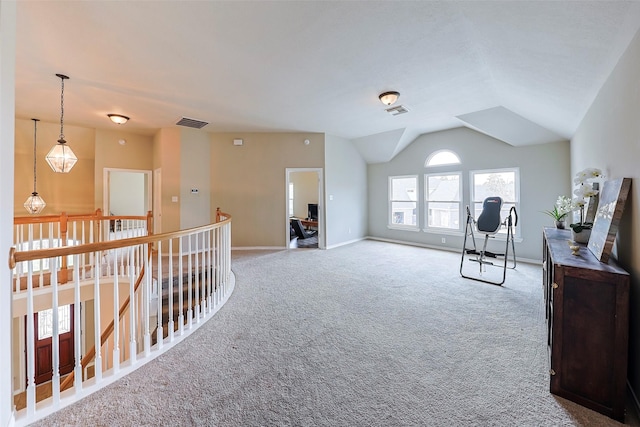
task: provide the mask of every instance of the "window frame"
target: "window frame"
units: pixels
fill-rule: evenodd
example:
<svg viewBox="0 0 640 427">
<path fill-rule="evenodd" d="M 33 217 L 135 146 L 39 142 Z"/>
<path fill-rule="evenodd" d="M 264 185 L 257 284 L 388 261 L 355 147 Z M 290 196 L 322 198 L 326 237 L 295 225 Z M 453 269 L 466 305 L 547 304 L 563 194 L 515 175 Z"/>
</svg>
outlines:
<svg viewBox="0 0 640 427">
<path fill-rule="evenodd" d="M 387 197 L 388 201 L 388 222 L 387 227 L 390 229 L 413 231 L 420 231 L 419 225 L 420 213 L 420 207 L 418 202 L 419 196 L 419 175 L 415 174 L 410 175 L 396 175 L 388 177 L 388 193 Z M 393 181 L 396 179 L 406 179 L 408 178 L 414 178 L 416 186 L 415 196 L 416 200 L 412 201 L 402 200 L 392 200 L 393 192 Z M 393 222 L 393 202 L 400 202 L 407 203 L 412 202 L 415 206 L 415 225 L 398 224 Z"/>
<path fill-rule="evenodd" d="M 461 234 L 463 231 L 462 226 L 463 222 L 464 198 L 463 171 L 451 171 L 453 172 L 427 173 L 424 174 L 424 218 L 424 227 L 423 231 L 431 233 L 435 233 L 442 234 L 446 233 L 455 234 Z M 429 200 L 429 189 L 428 178 L 435 176 L 458 176 L 459 192 L 459 201 L 443 200 Z M 434 227 L 429 225 L 429 202 L 438 203 L 458 203 L 458 228 L 452 228 Z"/>
<path fill-rule="evenodd" d="M 475 201 L 475 186 L 474 179 L 476 175 L 481 174 L 501 173 L 510 172 L 514 172 L 514 184 L 515 188 L 514 194 L 516 199 L 515 201 L 503 200 L 503 205 L 507 204 L 511 204 L 515 206 L 517 212 L 520 212 L 520 167 L 511 167 L 507 168 L 500 168 L 476 170 L 469 171 L 469 203 L 471 214 L 475 216 L 476 208 L 476 203 L 481 203 L 484 201 Z M 519 223 L 514 228 L 514 238 L 521 239 L 521 227 Z M 502 227 L 495 237 L 501 239 L 506 239 L 506 228 Z"/>
<path fill-rule="evenodd" d="M 429 154 L 426 159 L 424 165 L 425 168 L 431 168 L 448 166 L 457 165 L 461 165 L 462 162 L 459 155 L 454 151 L 450 149 L 439 149 Z M 443 153 L 450 153 L 457 159 L 455 162 L 445 163 L 433 164 L 429 164 L 435 157 Z"/>
</svg>

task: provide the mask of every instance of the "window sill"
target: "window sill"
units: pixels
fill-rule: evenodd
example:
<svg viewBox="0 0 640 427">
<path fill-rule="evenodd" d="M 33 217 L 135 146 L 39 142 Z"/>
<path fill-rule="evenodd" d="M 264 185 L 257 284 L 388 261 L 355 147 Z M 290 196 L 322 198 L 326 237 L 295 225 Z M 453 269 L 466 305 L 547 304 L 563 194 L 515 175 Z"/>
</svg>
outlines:
<svg viewBox="0 0 640 427">
<path fill-rule="evenodd" d="M 388 225 L 387 224 L 387 228 L 392 230 L 407 231 L 418 232 L 421 230 L 417 227 L 411 226 Z"/>
</svg>

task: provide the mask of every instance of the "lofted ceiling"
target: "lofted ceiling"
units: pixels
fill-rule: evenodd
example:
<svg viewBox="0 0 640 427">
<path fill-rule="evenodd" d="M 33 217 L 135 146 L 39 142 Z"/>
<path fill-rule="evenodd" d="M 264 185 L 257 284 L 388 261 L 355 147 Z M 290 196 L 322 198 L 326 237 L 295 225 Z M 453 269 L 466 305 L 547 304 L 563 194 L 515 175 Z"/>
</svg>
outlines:
<svg viewBox="0 0 640 427">
<path fill-rule="evenodd" d="M 514 145 L 570 139 L 597 93 L 640 26 L 640 2 L 618 1 L 182 1 L 23 1 L 17 2 L 16 117 L 26 119 L 34 117 L 54 124 L 60 117 L 60 72 L 71 77 L 65 83 L 65 124 L 120 130 L 150 135 L 186 117 L 209 122 L 203 129 L 212 132 L 321 132 L 353 140 L 368 163 L 388 161 L 420 134 L 466 125 Z M 377 96 L 388 89 L 401 92 L 398 104 L 410 111 L 392 117 Z M 126 125 L 116 125 L 107 120 L 107 113 L 120 113 L 132 118 Z"/>
</svg>

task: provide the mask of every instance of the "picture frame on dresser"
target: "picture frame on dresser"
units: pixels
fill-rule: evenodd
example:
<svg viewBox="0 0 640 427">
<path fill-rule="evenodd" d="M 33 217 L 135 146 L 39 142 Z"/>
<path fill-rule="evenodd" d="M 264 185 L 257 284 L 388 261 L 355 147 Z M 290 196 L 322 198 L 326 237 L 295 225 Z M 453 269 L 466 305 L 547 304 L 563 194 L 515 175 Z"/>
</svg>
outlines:
<svg viewBox="0 0 640 427">
<path fill-rule="evenodd" d="M 605 182 L 599 195 L 599 200 L 594 222 L 587 247 L 600 262 L 608 263 L 617 233 L 620 220 L 622 216 L 631 184 L 631 178 L 618 178 L 620 179 L 608 180 Z"/>
</svg>

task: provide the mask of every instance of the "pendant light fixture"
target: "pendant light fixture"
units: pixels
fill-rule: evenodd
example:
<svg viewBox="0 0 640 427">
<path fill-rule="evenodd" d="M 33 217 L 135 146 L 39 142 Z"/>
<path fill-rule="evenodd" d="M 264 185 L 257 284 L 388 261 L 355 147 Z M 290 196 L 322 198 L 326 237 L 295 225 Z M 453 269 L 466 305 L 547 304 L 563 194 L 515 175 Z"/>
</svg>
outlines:
<svg viewBox="0 0 640 427">
<path fill-rule="evenodd" d="M 57 144 L 50 150 L 46 157 L 47 162 L 54 171 L 54 172 L 67 173 L 71 170 L 77 161 L 77 158 L 71 149 L 65 142 L 63 129 L 64 107 L 64 80 L 69 78 L 68 76 L 60 74 L 55 75 L 61 79 L 61 117 L 60 122 L 61 126 L 60 137 Z"/>
<path fill-rule="evenodd" d="M 45 208 L 46 204 L 42 197 L 38 195 L 36 188 L 36 177 L 37 141 L 37 125 L 38 119 L 33 118 L 34 124 L 34 165 L 33 170 L 34 174 L 33 189 L 32 195 L 28 197 L 28 198 L 24 204 L 24 206 L 30 214 L 39 214 Z"/>
</svg>

